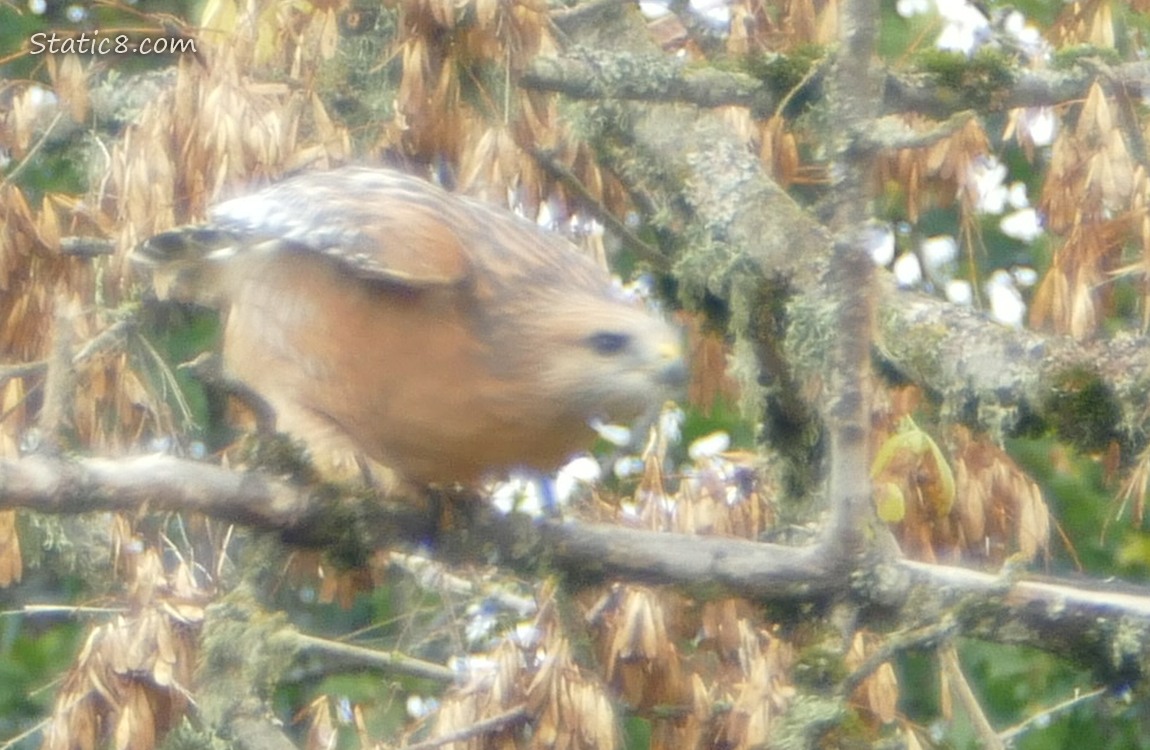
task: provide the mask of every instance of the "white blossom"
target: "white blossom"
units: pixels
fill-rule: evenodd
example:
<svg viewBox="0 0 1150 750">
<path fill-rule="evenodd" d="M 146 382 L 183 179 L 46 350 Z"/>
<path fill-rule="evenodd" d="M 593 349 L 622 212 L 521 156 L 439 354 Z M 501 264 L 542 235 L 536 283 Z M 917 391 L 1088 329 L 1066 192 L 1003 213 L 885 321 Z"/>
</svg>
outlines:
<svg viewBox="0 0 1150 750">
<path fill-rule="evenodd" d="M 999 225 L 1001 230 L 1005 235 L 1024 242 L 1030 242 L 1042 235 L 1043 231 L 1038 213 L 1034 208 L 1025 208 L 1006 215 L 1002 219 Z"/>
<path fill-rule="evenodd" d="M 954 304 L 964 306 L 971 306 L 973 299 L 973 291 L 970 283 L 964 280 L 954 279 L 947 282 L 945 288 L 945 294 L 947 299 Z"/>
<path fill-rule="evenodd" d="M 1026 311 L 1026 306 L 1011 274 L 1007 270 L 1000 269 L 992 273 L 985 286 L 985 290 L 989 301 L 991 317 L 1002 324 L 1017 328 L 1022 326 Z"/>
<path fill-rule="evenodd" d="M 913 287 L 920 283 L 923 275 L 921 266 L 917 257 L 911 252 L 901 254 L 895 262 L 892 270 L 899 286 L 904 288 Z"/>
<path fill-rule="evenodd" d="M 954 237 L 949 235 L 938 235 L 924 240 L 920 246 L 922 261 L 926 268 L 926 272 L 936 277 L 948 265 L 953 263 L 958 255 L 958 246 Z"/>
<path fill-rule="evenodd" d="M 695 461 L 716 456 L 728 450 L 730 446 L 730 435 L 724 431 L 716 431 L 699 438 L 692 442 L 688 449 L 688 456 Z"/>
</svg>

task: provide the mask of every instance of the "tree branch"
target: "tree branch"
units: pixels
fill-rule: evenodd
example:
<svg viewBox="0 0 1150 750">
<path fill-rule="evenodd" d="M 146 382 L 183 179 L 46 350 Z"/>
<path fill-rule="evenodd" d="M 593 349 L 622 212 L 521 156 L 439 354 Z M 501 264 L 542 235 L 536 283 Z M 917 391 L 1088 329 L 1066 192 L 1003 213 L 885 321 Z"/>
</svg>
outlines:
<svg viewBox="0 0 1150 750">
<path fill-rule="evenodd" d="M 630 101 L 675 102 L 690 103 L 701 107 L 744 106 L 759 114 L 767 114 L 773 111 L 779 98 L 758 80 L 748 74 L 711 68 L 688 68 L 667 59 L 666 55 L 654 54 L 647 56 L 626 54 L 594 53 L 584 51 L 579 54 L 555 58 L 536 58 L 520 77 L 519 84 L 525 88 L 560 93 L 572 99 L 592 100 L 615 99 Z"/>
<path fill-rule="evenodd" d="M 772 91 L 771 84 L 746 73 L 705 68 L 687 68 L 667 61 L 665 56 L 636 57 L 630 54 L 602 53 L 592 56 L 586 54 L 536 59 L 518 81 L 525 88 L 562 94 L 572 99 L 592 100 L 609 99 L 691 104 L 700 107 L 745 106 L 758 116 L 776 111 L 782 92 Z M 1003 88 L 982 92 L 989 104 L 979 111 L 996 112 L 1025 107 L 1055 106 L 1084 98 L 1098 74 L 1087 64 L 1066 70 L 1025 70 Z M 886 72 L 882 88 L 881 107 L 884 114 L 915 112 L 943 119 L 969 108 L 969 101 L 956 95 L 929 73 Z M 1150 84 L 1150 62 L 1142 61 L 1113 66 L 1108 77 L 1114 89 L 1137 99 L 1140 91 Z M 814 93 L 823 82 L 822 76 L 814 76 L 803 85 Z"/>
<path fill-rule="evenodd" d="M 656 205 L 685 208 L 674 219 L 690 239 L 675 265 L 681 295 L 693 304 L 714 306 L 715 298 L 746 317 L 735 320 L 734 334 L 752 341 L 762 369 L 775 387 L 770 404 L 788 403 L 793 394 L 777 393 L 779 386 L 825 378 L 833 338 L 825 303 L 829 296 L 825 283 L 835 242 L 823 226 L 764 174 L 760 161 L 741 144 L 721 119 L 708 113 L 687 114 L 679 107 L 646 107 L 634 110 L 633 150 L 645 154 L 642 164 L 618 163 L 611 166 L 629 188 L 652 195 Z M 1150 355 L 1150 341 L 1134 336 L 1081 345 L 1065 337 L 1003 327 L 980 312 L 914 292 L 900 291 L 888 279 L 879 296 L 879 351 L 889 367 L 925 389 L 941 404 L 944 413 L 958 415 L 974 427 L 1009 436 L 1025 418 L 1038 420 L 1083 450 L 1103 450 L 1114 439 L 1135 454 L 1147 430 L 1145 367 L 1138 364 Z M 1100 403 L 1105 408 L 1083 415 L 1067 405 Z M 779 431 L 782 452 L 792 433 Z"/>
<path fill-rule="evenodd" d="M 988 750 L 1005 750 L 1005 745 L 995 732 L 963 672 L 953 641 L 942 644 L 938 649 L 938 658 L 941 670 L 951 691 L 958 699 L 971 721 L 980 740 L 980 745 Z"/>
<path fill-rule="evenodd" d="M 346 521 L 351 505 L 327 491 L 309 492 L 295 486 L 255 473 L 238 473 L 214 466 L 161 455 L 151 455 L 120 459 L 89 458 L 66 461 L 34 456 L 18 460 L 0 460 L 0 508 L 26 507 L 43 513 L 72 514 L 99 511 L 136 511 L 142 508 L 203 513 L 216 519 L 280 533 L 299 544 L 321 547 L 347 535 Z M 385 546 L 388 539 L 419 539 L 433 531 L 434 522 L 424 509 L 376 499 L 369 503 L 360 503 L 354 508 L 362 522 L 373 529 L 370 543 Z"/>
<path fill-rule="evenodd" d="M 869 253 L 865 223 L 870 217 L 869 175 L 873 154 L 866 146 L 865 131 L 877 118 L 877 77 L 870 72 L 877 34 L 877 8 L 873 0 L 848 0 L 841 5 L 841 50 L 830 79 L 831 119 L 838 124 L 832 137 L 836 143 L 834 174 L 838 175 L 831 194 L 836 195 L 832 227 L 837 233 L 825 282 L 832 299 L 838 300 L 834 315 L 836 332 L 831 348 L 829 375 L 832 405 L 824 416 L 830 436 L 830 466 L 828 492 L 832 515 L 823 530 L 825 540 L 842 551 L 852 570 L 871 542 L 874 516 L 869 470 L 872 379 L 869 343 L 874 339 L 877 300 L 874 265 Z"/>
<path fill-rule="evenodd" d="M 542 538 L 555 563 L 581 582 L 618 578 L 655 584 L 674 584 L 689 589 L 697 587 L 712 591 L 719 590 L 761 600 L 819 599 L 843 588 L 844 578 L 828 564 L 835 559 L 818 546 L 792 547 L 726 538 L 712 538 L 672 533 L 656 533 L 609 525 L 576 524 L 549 521 L 541 524 Z"/>
<path fill-rule="evenodd" d="M 494 557 L 537 574 L 540 567 L 558 567 L 576 584 L 619 578 L 677 586 L 707 598 L 736 594 L 762 602 L 820 601 L 837 596 L 853 596 L 885 610 L 906 608 L 910 621 L 954 616 L 961 634 L 993 641 L 1041 648 L 1097 671 L 1107 681 L 1125 684 L 1144 673 L 1150 653 L 1150 594 L 1140 589 L 1087 588 L 1080 580 L 1014 580 L 975 571 L 898 559 L 846 577 L 835 565 L 836 551 L 819 545 L 798 548 L 726 538 L 660 533 L 620 527 L 550 520 L 532 526 L 520 514 L 502 515 L 479 501 L 464 504 L 469 517 L 439 529 L 428 512 L 373 498 L 333 498 L 330 494 L 303 491 L 279 481 L 164 456 L 64 461 L 39 457 L 0 461 L 0 507 L 24 507 L 47 513 L 136 510 L 144 508 L 193 511 L 277 533 L 298 543 L 331 544 L 337 526 L 342 540 L 353 534 L 361 547 L 434 539 L 436 549 L 487 563 Z"/>
<path fill-rule="evenodd" d="M 1049 724 L 1055 716 L 1068 711 L 1078 705 L 1099 698 L 1108 692 L 1106 688 L 1098 688 L 1065 700 L 1040 712 L 1017 725 L 999 733 L 999 738 L 1005 745 L 1009 746 L 1025 733 L 1033 729 L 1039 729 Z"/>
<path fill-rule="evenodd" d="M 126 335 L 134 329 L 136 322 L 134 317 L 129 316 L 117 321 L 83 344 L 70 360 L 72 366 L 76 367 L 96 355 L 119 346 Z M 0 365 L 0 386 L 12 379 L 45 374 L 49 366 L 48 359 L 9 365 Z"/>
<path fill-rule="evenodd" d="M 525 706 L 520 705 L 459 730 L 425 741 L 410 745 L 405 745 L 402 750 L 434 750 L 448 744 L 465 741 L 482 735 L 501 731 L 510 725 L 525 722 L 531 717 Z"/>
<path fill-rule="evenodd" d="M 1106 450 L 1112 440 L 1130 446 L 1145 427 L 1145 369 L 1137 364 L 1150 355 L 1150 346 L 1143 337 L 1123 337 L 1080 344 L 1066 337 L 1001 326 L 977 311 L 911 292 L 896 292 L 888 289 L 880 317 L 879 352 L 889 366 L 911 381 L 923 387 L 950 412 L 1000 435 L 1010 435 L 1025 418 L 1040 420 L 1082 451 Z"/>
<path fill-rule="evenodd" d="M 1055 578 L 1009 581 L 1002 577 L 956 567 L 933 565 L 904 559 L 891 563 L 887 573 L 896 577 L 907 576 L 909 589 L 921 593 L 931 593 L 932 605 L 955 610 L 962 634 L 996 642 L 1037 647 L 1093 669 L 1100 678 L 1112 684 L 1127 684 L 1146 672 L 1150 655 L 1150 593 L 1140 586 L 1103 586 L 1096 582 Z"/>
<path fill-rule="evenodd" d="M 269 717 L 254 717 L 242 715 L 234 718 L 229 722 L 232 738 L 241 750 L 299 750 L 296 746 L 278 726 Z"/>
<path fill-rule="evenodd" d="M 327 660 L 363 668 L 377 669 L 390 674 L 403 674 L 450 684 L 456 676 L 452 669 L 396 652 L 385 653 L 375 649 L 366 648 L 294 632 L 293 637 L 301 652 L 309 652 L 323 657 Z"/>
</svg>

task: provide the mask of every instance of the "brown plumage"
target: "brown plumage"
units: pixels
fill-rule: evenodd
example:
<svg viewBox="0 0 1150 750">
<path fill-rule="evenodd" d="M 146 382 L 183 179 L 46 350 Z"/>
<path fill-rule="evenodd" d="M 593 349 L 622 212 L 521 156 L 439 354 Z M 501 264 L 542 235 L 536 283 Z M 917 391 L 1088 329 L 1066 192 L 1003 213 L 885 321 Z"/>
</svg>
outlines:
<svg viewBox="0 0 1150 750">
<path fill-rule="evenodd" d="M 552 468 L 592 439 L 589 419 L 627 420 L 658 404 L 683 377 L 679 335 L 672 327 L 622 296 L 602 270 L 566 242 L 499 208 L 450 194 L 424 181 L 384 169 L 349 168 L 301 175 L 216 207 L 207 226 L 182 228 L 156 236 L 135 251 L 134 261 L 151 269 L 158 295 L 220 307 L 226 314 L 223 360 L 226 374 L 256 391 L 276 412 L 278 429 L 300 437 L 318 452 L 361 453 L 415 482 L 471 482 L 489 471 L 519 467 Z"/>
</svg>

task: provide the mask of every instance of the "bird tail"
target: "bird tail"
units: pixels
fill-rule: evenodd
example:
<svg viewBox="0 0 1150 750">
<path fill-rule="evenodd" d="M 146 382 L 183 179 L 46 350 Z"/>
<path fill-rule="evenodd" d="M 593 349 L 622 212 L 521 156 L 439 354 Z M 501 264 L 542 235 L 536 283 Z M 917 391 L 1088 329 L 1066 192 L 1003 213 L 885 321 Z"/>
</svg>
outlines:
<svg viewBox="0 0 1150 750">
<path fill-rule="evenodd" d="M 156 295 L 160 299 L 218 307 L 224 291 L 221 282 L 221 271 L 224 264 L 236 253 L 241 241 L 237 233 L 201 226 L 184 226 L 163 232 L 148 239 L 133 249 L 130 259 L 134 267 L 149 280 Z"/>
</svg>

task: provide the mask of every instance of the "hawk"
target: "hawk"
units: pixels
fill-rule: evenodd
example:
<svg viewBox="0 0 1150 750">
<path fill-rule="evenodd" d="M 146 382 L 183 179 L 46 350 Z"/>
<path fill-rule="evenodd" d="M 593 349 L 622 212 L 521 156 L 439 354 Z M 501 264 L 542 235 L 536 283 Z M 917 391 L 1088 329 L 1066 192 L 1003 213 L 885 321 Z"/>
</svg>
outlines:
<svg viewBox="0 0 1150 750">
<path fill-rule="evenodd" d="M 223 374 L 256 392 L 275 411 L 277 427 L 325 455 L 366 456 L 414 483 L 471 483 L 494 471 L 518 468 L 552 469 L 593 439 L 590 420 L 628 420 L 658 405 L 686 376 L 679 334 L 673 326 L 623 295 L 605 271 L 564 240 L 501 208 L 447 192 L 425 181 L 392 170 L 360 167 L 302 174 L 215 207 L 206 225 L 176 229 L 154 236 L 133 251 L 133 262 L 150 271 L 157 296 L 219 308 L 224 316 Z"/>
</svg>

